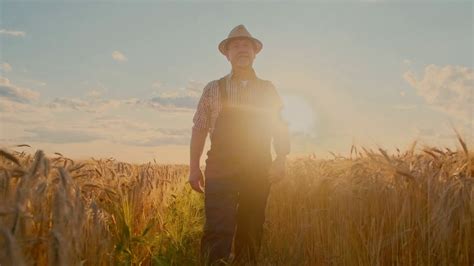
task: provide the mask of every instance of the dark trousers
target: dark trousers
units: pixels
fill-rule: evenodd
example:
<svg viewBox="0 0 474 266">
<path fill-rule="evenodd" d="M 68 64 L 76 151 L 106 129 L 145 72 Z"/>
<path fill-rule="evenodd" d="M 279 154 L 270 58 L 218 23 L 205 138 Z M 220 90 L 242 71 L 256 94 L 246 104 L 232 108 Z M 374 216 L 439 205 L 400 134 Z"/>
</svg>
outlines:
<svg viewBox="0 0 474 266">
<path fill-rule="evenodd" d="M 233 241 L 234 241 L 234 253 L 236 261 L 246 261 L 255 262 L 256 256 L 259 251 L 265 218 L 265 210 L 270 187 L 267 177 L 266 171 L 262 170 L 249 169 L 231 174 L 226 174 L 221 171 L 215 171 L 211 168 L 206 168 L 205 175 L 205 210 L 206 222 L 204 228 L 204 232 L 201 241 L 201 254 L 203 261 L 213 265 L 219 265 L 219 261 L 227 261 L 230 254 Z"/>
</svg>

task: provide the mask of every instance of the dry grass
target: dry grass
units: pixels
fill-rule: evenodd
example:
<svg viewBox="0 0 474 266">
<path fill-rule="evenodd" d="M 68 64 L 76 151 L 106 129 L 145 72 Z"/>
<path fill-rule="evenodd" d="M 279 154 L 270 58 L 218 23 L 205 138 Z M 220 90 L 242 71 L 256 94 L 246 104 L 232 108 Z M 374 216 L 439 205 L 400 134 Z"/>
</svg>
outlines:
<svg viewBox="0 0 474 266">
<path fill-rule="evenodd" d="M 472 265 L 474 261 L 474 157 L 460 137 L 461 148 L 457 151 L 426 146 L 416 153 L 416 142 L 408 151 L 390 155 L 382 149 L 374 151 L 352 146 L 350 159 L 338 156 L 331 160 L 320 160 L 310 156 L 288 162 L 288 178 L 273 186 L 268 206 L 265 233 L 260 260 L 262 265 Z M 47 159 L 41 150 L 34 155 L 12 151 L 0 150 L 0 264 L 5 265 L 119 265 L 189 265 L 196 264 L 203 217 L 202 195 L 192 193 L 186 185 L 188 167 L 184 165 L 134 164 L 118 162 L 113 159 L 76 162 L 57 153 L 57 157 Z"/>
</svg>

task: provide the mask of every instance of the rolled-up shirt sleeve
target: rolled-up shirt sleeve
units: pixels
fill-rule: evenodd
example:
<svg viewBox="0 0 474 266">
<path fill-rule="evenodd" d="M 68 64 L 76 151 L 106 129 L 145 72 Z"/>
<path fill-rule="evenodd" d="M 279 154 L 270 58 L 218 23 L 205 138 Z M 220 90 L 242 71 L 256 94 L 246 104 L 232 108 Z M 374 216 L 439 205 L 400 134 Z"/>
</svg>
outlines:
<svg viewBox="0 0 474 266">
<path fill-rule="evenodd" d="M 208 83 L 204 88 L 202 94 L 200 98 L 195 112 L 193 118 L 193 125 L 192 129 L 195 130 L 205 131 L 208 132 L 210 127 L 210 99 L 209 95 L 210 89 L 210 83 Z"/>
<path fill-rule="evenodd" d="M 269 85 L 270 103 L 274 117 L 273 122 L 272 132 L 273 140 L 273 145 L 275 152 L 278 157 L 283 157 L 289 154 L 291 149 L 289 129 L 288 122 L 284 120 L 282 116 L 282 112 L 284 107 L 284 104 L 281 97 L 278 93 L 273 83 L 269 81 L 268 83 Z"/>
</svg>

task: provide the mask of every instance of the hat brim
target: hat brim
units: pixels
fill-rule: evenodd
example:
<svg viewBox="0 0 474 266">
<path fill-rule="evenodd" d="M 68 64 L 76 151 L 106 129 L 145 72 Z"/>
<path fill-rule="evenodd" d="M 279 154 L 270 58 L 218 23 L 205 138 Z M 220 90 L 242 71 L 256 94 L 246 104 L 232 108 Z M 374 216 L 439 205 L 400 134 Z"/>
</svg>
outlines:
<svg viewBox="0 0 474 266">
<path fill-rule="evenodd" d="M 226 55 L 226 46 L 229 41 L 236 39 L 243 39 L 241 38 L 250 39 L 255 45 L 255 49 L 256 47 L 255 54 L 256 54 L 260 52 L 262 50 L 263 46 L 262 42 L 255 38 L 251 37 L 241 36 L 236 36 L 238 37 L 233 37 L 225 39 L 219 43 L 218 48 L 220 52 L 224 55 Z"/>
</svg>

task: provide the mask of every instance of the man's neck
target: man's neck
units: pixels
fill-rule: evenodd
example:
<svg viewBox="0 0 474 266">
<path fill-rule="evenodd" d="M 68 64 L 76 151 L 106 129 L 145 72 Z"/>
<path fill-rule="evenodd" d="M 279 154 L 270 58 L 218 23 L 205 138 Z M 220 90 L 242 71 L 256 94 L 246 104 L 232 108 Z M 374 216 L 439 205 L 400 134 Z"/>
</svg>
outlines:
<svg viewBox="0 0 474 266">
<path fill-rule="evenodd" d="M 251 67 L 247 67 L 249 68 L 232 68 L 231 75 L 232 79 L 239 80 L 251 80 L 256 79 L 256 74 L 253 68 Z"/>
</svg>

